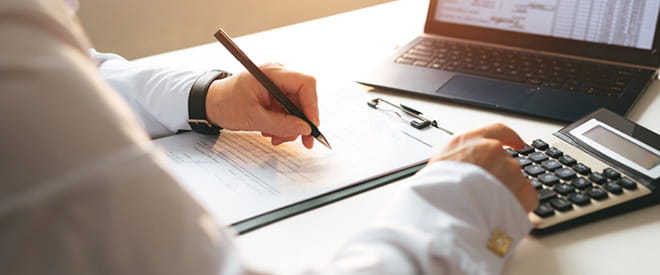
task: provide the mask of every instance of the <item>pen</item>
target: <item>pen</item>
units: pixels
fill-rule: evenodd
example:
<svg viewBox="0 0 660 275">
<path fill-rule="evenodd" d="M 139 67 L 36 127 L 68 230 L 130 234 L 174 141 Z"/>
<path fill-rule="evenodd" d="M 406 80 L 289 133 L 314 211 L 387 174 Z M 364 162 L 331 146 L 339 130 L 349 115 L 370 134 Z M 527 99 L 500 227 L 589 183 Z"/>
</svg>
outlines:
<svg viewBox="0 0 660 275">
<path fill-rule="evenodd" d="M 317 127 L 305 116 L 303 112 L 298 109 L 296 105 L 289 100 L 278 87 L 274 84 L 272 80 L 265 75 L 262 70 L 257 67 L 247 56 L 231 39 L 224 31 L 221 27 L 215 34 L 216 39 L 247 69 L 249 73 L 253 75 L 276 100 L 291 114 L 303 120 L 308 123 L 312 130 L 311 135 L 321 143 L 330 149 L 332 149 L 326 138 L 321 133 Z"/>
</svg>

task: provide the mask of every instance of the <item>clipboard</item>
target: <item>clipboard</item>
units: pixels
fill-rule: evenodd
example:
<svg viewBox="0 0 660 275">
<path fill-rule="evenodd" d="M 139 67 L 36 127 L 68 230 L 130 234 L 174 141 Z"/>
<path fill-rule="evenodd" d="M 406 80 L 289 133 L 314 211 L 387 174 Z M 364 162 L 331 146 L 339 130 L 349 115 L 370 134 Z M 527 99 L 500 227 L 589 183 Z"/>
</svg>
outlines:
<svg viewBox="0 0 660 275">
<path fill-rule="evenodd" d="M 307 150 L 298 141 L 273 147 L 268 140 L 257 133 L 224 131 L 219 137 L 207 136 L 191 132 L 154 140 L 165 151 L 174 176 L 181 182 L 182 186 L 206 208 L 208 212 L 222 224 L 231 227 L 239 233 L 243 234 L 275 222 L 404 178 L 422 169 L 427 160 L 438 152 L 452 135 L 435 127 L 418 128 L 400 121 L 401 117 L 367 104 L 366 94 L 345 90 L 333 93 L 331 98 L 321 99 L 320 111 L 336 114 L 329 119 L 325 118 L 323 122 L 324 133 L 333 145 L 333 151 L 317 145 L 313 150 Z"/>
<path fill-rule="evenodd" d="M 248 219 L 231 224 L 231 227 L 240 235 L 257 229 L 279 221 L 329 204 L 358 194 L 393 182 L 407 177 L 415 173 L 426 165 L 425 161 L 418 164 L 388 174 L 376 176 L 374 178 L 365 180 L 329 193 L 310 198 L 295 204 L 276 209 Z"/>
</svg>

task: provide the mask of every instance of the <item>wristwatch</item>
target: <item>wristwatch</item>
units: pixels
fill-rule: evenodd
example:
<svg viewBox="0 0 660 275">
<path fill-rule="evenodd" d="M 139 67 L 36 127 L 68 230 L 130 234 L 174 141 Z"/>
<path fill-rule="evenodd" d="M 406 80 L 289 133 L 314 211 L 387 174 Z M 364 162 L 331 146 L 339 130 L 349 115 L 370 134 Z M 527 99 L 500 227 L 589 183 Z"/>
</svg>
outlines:
<svg viewBox="0 0 660 275">
<path fill-rule="evenodd" d="M 222 70 L 212 70 L 202 74 L 196 79 L 191 88 L 188 100 L 188 108 L 189 118 L 188 123 L 193 131 L 204 134 L 219 134 L 219 132 L 222 128 L 216 125 L 214 125 L 207 120 L 206 105 L 206 99 L 209 87 L 214 80 L 226 78 L 232 74 Z"/>
</svg>

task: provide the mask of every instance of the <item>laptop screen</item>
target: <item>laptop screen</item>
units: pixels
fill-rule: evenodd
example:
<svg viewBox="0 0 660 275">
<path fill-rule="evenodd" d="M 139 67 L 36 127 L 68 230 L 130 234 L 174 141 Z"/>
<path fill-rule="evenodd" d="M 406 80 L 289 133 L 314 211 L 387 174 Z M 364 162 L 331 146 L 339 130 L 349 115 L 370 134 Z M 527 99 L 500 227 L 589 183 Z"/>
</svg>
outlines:
<svg viewBox="0 0 660 275">
<path fill-rule="evenodd" d="M 652 49 L 660 5 L 660 0 L 536 0 L 532 1 L 520 0 L 439 0 L 435 12 L 435 20 L 450 23 L 467 25 L 553 37 L 605 44 L 629 47 L 648 50 Z"/>
</svg>

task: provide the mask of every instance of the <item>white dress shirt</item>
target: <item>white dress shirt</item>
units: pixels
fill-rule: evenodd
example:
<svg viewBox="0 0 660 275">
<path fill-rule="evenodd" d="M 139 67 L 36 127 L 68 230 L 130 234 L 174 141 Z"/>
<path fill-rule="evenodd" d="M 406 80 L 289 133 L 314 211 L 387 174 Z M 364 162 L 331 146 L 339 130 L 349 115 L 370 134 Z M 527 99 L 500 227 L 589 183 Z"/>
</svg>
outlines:
<svg viewBox="0 0 660 275">
<path fill-rule="evenodd" d="M 202 209 L 169 174 L 160 151 L 154 147 L 142 128 L 146 128 L 152 136 L 171 133 L 186 125 L 187 86 L 197 74 L 157 68 L 139 68 L 119 58 L 95 53 L 96 60 L 103 60 L 99 69 L 109 81 L 103 81 L 97 65 L 88 54 L 85 40 L 59 0 L 5 0 L 0 3 L 0 89 L 0 150 L 3 160 L 0 171 L 0 274 L 254 274 L 240 262 L 232 237 Z M 500 230 L 512 238 L 512 248 L 527 234 L 531 227 L 526 214 L 511 192 L 495 178 L 480 168 L 469 164 L 444 161 L 431 164 L 406 181 L 398 197 L 368 231 L 358 232 L 325 266 L 309 267 L 307 274 L 498 274 L 513 248 L 501 258 L 486 247 L 492 233 Z M 175 107 L 178 101 L 183 107 Z"/>
<path fill-rule="evenodd" d="M 151 67 L 135 64 L 115 54 L 100 53 L 93 49 L 89 52 L 99 65 L 99 69 L 104 78 L 126 101 L 137 116 L 138 120 L 152 138 L 156 138 L 174 134 L 179 130 L 190 130 L 188 123 L 188 96 L 192 85 L 200 72 L 176 70 L 164 67 Z"/>
</svg>

